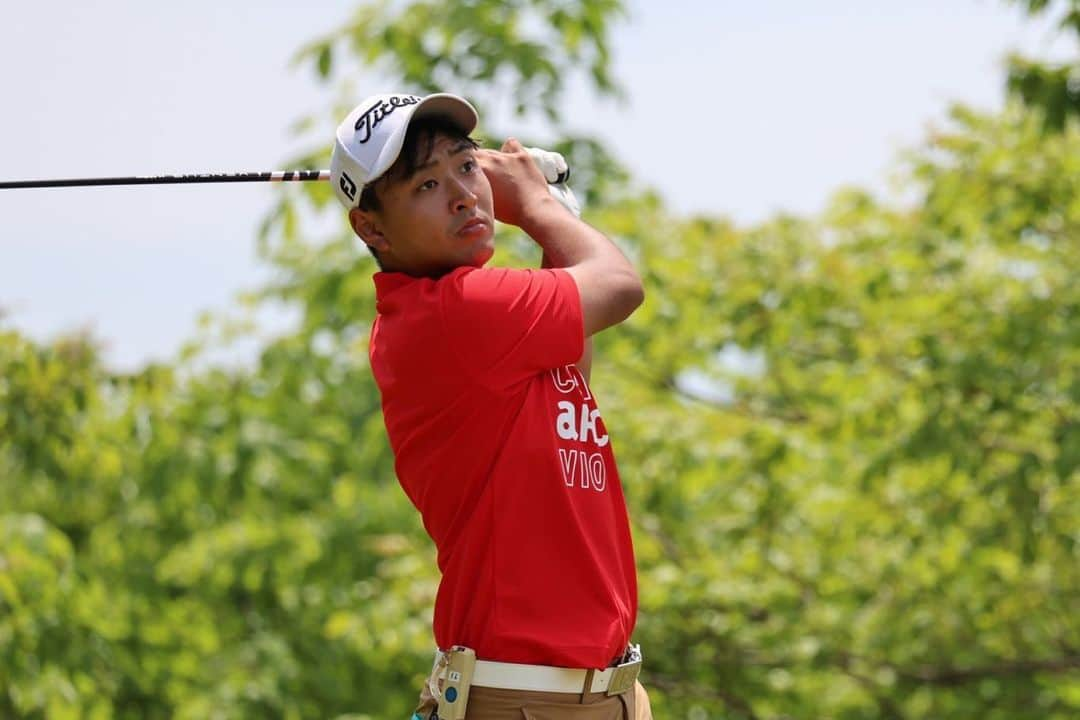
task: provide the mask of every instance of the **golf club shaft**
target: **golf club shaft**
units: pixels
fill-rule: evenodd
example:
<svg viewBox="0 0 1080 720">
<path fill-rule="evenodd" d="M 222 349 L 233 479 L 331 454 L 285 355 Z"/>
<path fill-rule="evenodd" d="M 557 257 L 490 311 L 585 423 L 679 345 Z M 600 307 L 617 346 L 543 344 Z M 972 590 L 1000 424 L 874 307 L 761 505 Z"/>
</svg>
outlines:
<svg viewBox="0 0 1080 720">
<path fill-rule="evenodd" d="M 329 180 L 330 170 L 292 170 L 286 171 L 204 174 L 115 177 L 54 179 L 10 181 L 0 181 L 0 189 L 52 188 L 58 187 L 105 186 L 128 185 L 216 183 L 243 182 L 269 182 L 318 181 Z"/>
<path fill-rule="evenodd" d="M 287 171 L 229 173 L 113 177 L 52 179 L 7 181 L 0 181 L 0 189 L 20 189 L 99 186 L 181 184 L 218 183 L 324 181 L 329 180 L 330 170 L 291 170 Z M 555 183 L 565 182 L 569 177 L 569 170 L 559 175 Z"/>
</svg>

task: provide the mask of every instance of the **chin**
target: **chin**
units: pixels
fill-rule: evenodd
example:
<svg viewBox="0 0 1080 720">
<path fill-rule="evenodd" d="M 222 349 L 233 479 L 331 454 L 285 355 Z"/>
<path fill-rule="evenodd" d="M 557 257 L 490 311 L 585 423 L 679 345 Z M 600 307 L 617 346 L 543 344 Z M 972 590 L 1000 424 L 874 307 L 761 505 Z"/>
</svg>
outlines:
<svg viewBox="0 0 1080 720">
<path fill-rule="evenodd" d="M 483 267 L 494 255 L 494 243 L 488 243 L 477 249 L 477 250 L 473 255 L 469 264 L 475 267 Z"/>
</svg>

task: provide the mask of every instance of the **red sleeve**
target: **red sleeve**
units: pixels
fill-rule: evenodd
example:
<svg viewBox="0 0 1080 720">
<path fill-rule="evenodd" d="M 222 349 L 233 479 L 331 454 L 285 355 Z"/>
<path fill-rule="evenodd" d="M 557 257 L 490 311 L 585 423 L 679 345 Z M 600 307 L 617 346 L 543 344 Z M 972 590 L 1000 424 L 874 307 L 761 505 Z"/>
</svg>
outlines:
<svg viewBox="0 0 1080 720">
<path fill-rule="evenodd" d="M 464 367 L 470 372 L 484 374 L 492 384 L 508 385 L 542 371 L 578 362 L 584 350 L 584 334 L 580 295 L 575 281 L 566 271 L 555 269 L 522 270 L 501 268 L 463 270 L 451 274 L 441 282 L 443 319 L 451 344 Z"/>
</svg>

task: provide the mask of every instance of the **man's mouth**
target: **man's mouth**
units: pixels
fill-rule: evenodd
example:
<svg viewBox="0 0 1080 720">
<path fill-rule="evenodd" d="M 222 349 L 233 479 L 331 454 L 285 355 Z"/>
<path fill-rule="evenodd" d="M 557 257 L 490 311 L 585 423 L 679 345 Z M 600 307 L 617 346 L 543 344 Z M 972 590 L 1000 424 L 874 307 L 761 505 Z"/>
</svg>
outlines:
<svg viewBox="0 0 1080 720">
<path fill-rule="evenodd" d="M 480 218 L 473 218 L 462 225 L 457 232 L 459 234 L 471 234 L 479 232 L 487 228 L 488 224 L 486 221 Z"/>
</svg>

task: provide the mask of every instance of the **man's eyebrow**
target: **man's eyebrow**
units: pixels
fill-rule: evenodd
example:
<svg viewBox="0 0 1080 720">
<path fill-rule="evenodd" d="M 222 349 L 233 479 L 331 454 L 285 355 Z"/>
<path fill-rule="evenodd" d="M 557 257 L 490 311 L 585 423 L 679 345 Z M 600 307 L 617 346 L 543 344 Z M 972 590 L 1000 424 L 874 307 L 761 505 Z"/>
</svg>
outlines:
<svg viewBox="0 0 1080 720">
<path fill-rule="evenodd" d="M 456 145 L 449 150 L 448 156 L 453 157 L 467 151 L 474 150 L 474 145 L 466 140 L 460 140 Z M 426 162 L 416 166 L 410 176 L 414 175 L 437 164 L 437 160 L 431 158 Z"/>
</svg>

